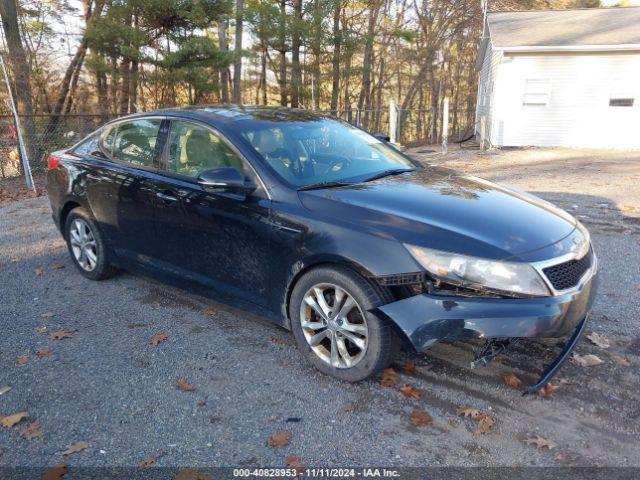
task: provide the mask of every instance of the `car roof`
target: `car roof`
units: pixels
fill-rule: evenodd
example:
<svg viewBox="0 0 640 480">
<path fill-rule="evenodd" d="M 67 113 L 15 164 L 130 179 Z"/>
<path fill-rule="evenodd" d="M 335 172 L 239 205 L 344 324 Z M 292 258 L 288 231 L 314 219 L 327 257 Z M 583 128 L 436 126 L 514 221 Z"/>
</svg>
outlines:
<svg viewBox="0 0 640 480">
<path fill-rule="evenodd" d="M 202 120 L 212 124 L 226 124 L 250 120 L 261 122 L 284 122 L 311 121 L 328 117 L 324 113 L 307 110 L 282 107 L 262 106 L 216 105 L 209 106 L 190 106 L 175 108 L 169 108 L 147 112 L 142 112 L 115 119 L 119 121 L 125 119 L 134 119 L 138 117 L 157 116 L 168 116 L 185 117 Z"/>
</svg>

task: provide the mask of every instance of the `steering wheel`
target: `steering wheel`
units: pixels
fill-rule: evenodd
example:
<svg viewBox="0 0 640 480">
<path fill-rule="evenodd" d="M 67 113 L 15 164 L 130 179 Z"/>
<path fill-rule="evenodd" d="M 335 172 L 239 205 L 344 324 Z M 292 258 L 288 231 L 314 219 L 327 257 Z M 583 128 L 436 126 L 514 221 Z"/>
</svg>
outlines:
<svg viewBox="0 0 640 480">
<path fill-rule="evenodd" d="M 332 170 L 339 165 L 341 165 L 340 170 L 341 170 L 346 167 L 349 167 L 352 163 L 350 159 L 346 157 L 341 156 L 336 159 L 329 163 L 329 164 L 326 168 L 324 174 L 328 173 Z"/>
</svg>

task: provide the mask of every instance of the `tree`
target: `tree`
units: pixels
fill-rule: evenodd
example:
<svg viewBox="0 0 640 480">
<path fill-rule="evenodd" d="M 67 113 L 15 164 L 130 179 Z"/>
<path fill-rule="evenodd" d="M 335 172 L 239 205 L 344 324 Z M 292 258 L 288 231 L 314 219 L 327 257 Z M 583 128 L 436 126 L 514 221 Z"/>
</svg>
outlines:
<svg viewBox="0 0 640 480">
<path fill-rule="evenodd" d="M 235 21 L 236 25 L 235 40 L 235 50 L 234 73 L 234 79 L 233 102 L 240 104 L 241 102 L 241 87 L 242 65 L 242 45 L 243 25 L 244 5 L 243 0 L 236 0 L 236 12 Z"/>
</svg>

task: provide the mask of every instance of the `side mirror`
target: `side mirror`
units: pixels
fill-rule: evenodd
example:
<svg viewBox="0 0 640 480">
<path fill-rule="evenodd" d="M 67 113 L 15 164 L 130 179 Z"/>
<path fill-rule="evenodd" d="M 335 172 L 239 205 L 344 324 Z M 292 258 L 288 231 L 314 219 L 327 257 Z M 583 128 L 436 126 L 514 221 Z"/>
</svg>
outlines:
<svg viewBox="0 0 640 480">
<path fill-rule="evenodd" d="M 383 142 L 387 142 L 386 143 L 390 142 L 390 137 L 386 135 L 382 134 L 374 134 L 373 136 L 377 139 Z"/>
<path fill-rule="evenodd" d="M 243 194 L 247 195 L 254 191 L 256 186 L 246 181 L 241 172 L 234 168 L 230 167 L 223 168 L 210 169 L 202 172 L 197 179 L 198 184 L 202 186 L 207 191 L 211 192 Z"/>
</svg>

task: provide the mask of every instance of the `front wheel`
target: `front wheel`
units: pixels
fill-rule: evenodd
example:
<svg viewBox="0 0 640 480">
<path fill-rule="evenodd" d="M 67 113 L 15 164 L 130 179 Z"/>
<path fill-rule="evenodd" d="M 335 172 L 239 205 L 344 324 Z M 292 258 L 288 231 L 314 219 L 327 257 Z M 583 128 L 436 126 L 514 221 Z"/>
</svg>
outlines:
<svg viewBox="0 0 640 480">
<path fill-rule="evenodd" d="M 306 273 L 296 284 L 292 293 L 290 307 L 290 314 L 294 336 L 301 352 L 317 369 L 338 379 L 355 382 L 368 378 L 389 365 L 393 359 L 395 350 L 394 333 L 386 321 L 373 314 L 371 310 L 384 303 L 382 296 L 364 279 L 353 271 L 339 267 L 321 267 Z"/>
</svg>

